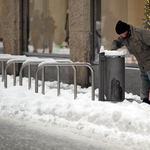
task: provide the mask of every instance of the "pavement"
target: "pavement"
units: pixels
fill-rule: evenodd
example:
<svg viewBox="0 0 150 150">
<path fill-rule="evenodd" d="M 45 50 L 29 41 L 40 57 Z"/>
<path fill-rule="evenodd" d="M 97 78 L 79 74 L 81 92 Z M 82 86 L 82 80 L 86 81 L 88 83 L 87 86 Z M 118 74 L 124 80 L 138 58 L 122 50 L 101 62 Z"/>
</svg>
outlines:
<svg viewBox="0 0 150 150">
<path fill-rule="evenodd" d="M 71 133 L 66 130 L 60 129 L 57 127 L 50 126 L 45 124 L 44 126 L 39 123 L 36 122 L 32 123 L 28 121 L 24 121 L 16 120 L 13 118 L 8 118 L 0 117 L 0 150 L 107 150 L 100 146 L 98 141 L 93 141 L 93 140 L 89 138 L 85 138 L 75 134 Z"/>
</svg>

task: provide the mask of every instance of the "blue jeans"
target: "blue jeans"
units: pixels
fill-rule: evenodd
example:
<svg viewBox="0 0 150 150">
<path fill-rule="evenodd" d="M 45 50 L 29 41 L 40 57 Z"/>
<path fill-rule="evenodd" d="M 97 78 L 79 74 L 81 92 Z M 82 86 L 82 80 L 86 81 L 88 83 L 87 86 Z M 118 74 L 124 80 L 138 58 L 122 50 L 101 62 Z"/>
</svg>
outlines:
<svg viewBox="0 0 150 150">
<path fill-rule="evenodd" d="M 150 70 L 146 72 L 141 72 L 142 86 L 140 92 L 140 96 L 142 100 L 144 99 L 148 99 L 149 94 L 150 80 Z"/>
</svg>

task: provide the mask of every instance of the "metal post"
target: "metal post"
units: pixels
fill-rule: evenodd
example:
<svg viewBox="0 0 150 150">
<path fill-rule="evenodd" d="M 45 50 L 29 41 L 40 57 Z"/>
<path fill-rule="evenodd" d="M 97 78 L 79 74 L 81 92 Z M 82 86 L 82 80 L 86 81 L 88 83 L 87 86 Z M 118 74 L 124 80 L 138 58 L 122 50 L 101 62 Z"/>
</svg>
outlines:
<svg viewBox="0 0 150 150">
<path fill-rule="evenodd" d="M 38 67 L 35 74 L 35 93 L 38 93 Z"/>
<path fill-rule="evenodd" d="M 91 78 L 92 92 L 92 99 L 94 102 L 95 98 L 95 88 L 94 90 L 95 85 L 94 81 L 96 80 L 94 80 L 95 74 L 93 67 L 89 64 L 88 63 L 83 66 L 86 66 L 90 69 L 91 73 Z"/>
<path fill-rule="evenodd" d="M 42 67 L 42 94 L 45 94 L 45 67 Z"/>
<path fill-rule="evenodd" d="M 106 58 L 104 54 L 105 53 L 99 53 L 99 77 L 100 75 L 99 82 L 100 82 L 99 87 L 99 100 L 104 101 L 105 100 L 104 97 L 104 74 L 105 64 Z"/>
<path fill-rule="evenodd" d="M 60 67 L 59 66 L 55 66 L 57 67 L 57 96 L 61 95 L 60 94 Z"/>
<path fill-rule="evenodd" d="M 31 66 L 32 65 L 28 64 L 28 89 L 32 88 L 31 87 Z"/>
<path fill-rule="evenodd" d="M 5 69 L 5 70 L 4 83 L 4 87 L 7 88 L 7 65 Z"/>
<path fill-rule="evenodd" d="M 4 74 L 5 68 L 4 70 L 5 66 L 4 61 L 2 61 L 2 81 L 4 81 Z"/>
<path fill-rule="evenodd" d="M 13 85 L 16 86 L 16 70 L 15 61 L 13 64 Z"/>
<path fill-rule="evenodd" d="M 19 78 L 19 85 L 22 86 L 22 71 L 20 69 Z"/>
<path fill-rule="evenodd" d="M 73 67 L 74 73 L 74 99 L 78 98 L 77 97 L 77 72 L 76 67 Z"/>
</svg>

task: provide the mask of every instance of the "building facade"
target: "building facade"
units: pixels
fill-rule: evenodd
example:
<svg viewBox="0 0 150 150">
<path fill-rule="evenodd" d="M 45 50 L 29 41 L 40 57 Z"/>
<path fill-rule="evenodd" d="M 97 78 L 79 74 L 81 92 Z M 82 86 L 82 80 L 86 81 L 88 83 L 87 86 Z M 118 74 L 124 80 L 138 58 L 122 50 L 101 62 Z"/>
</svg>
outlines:
<svg viewBox="0 0 150 150">
<path fill-rule="evenodd" d="M 117 21 L 122 20 L 130 24 L 139 26 L 143 26 L 144 12 L 145 3 L 147 0 L 72 0 L 4 0 L 0 0 L 0 39 L 3 39 L 2 44 L 3 53 L 17 55 L 21 55 L 42 57 L 60 59 L 69 59 L 75 62 L 88 62 L 92 64 L 95 70 L 95 88 L 99 87 L 99 63 L 98 56 L 101 45 L 103 45 L 105 49 L 108 49 L 113 39 L 117 37 L 114 29 Z M 137 62 L 134 56 L 130 55 L 125 47 L 119 50 L 126 53 L 125 61 L 126 63 L 126 79 L 125 77 L 126 85 L 126 91 L 131 92 L 135 94 L 139 94 L 140 84 L 140 72 L 137 66 Z M 90 74 L 88 69 L 83 67 L 78 67 L 77 70 L 78 74 L 77 79 L 78 84 L 84 87 L 90 86 Z M 62 82 L 73 83 L 73 73 L 72 68 L 64 68 L 61 69 L 61 78 Z M 56 74 L 55 67 L 46 68 L 46 79 L 51 81 L 56 79 Z M 32 71 L 32 75 L 34 77 L 35 69 L 33 66 Z M 27 75 L 26 70 L 23 75 Z"/>
</svg>

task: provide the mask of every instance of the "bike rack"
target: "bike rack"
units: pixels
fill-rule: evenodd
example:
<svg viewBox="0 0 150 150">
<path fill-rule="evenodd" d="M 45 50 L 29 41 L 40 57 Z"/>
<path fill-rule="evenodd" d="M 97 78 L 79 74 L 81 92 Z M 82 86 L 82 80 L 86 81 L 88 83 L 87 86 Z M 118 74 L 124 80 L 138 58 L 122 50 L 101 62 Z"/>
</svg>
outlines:
<svg viewBox="0 0 150 150">
<path fill-rule="evenodd" d="M 16 86 L 16 69 L 15 64 L 18 63 L 22 63 L 28 59 L 32 59 L 30 58 L 35 59 L 37 58 L 35 57 L 31 57 L 19 56 L 21 57 L 16 56 L 16 58 L 14 57 L 11 58 L 7 61 L 4 74 L 4 87 L 7 88 L 7 70 L 10 65 L 13 64 L 13 85 Z"/>
<path fill-rule="evenodd" d="M 91 80 L 92 84 L 92 100 L 95 100 L 95 96 L 94 83 L 94 70 L 92 66 L 90 65 L 92 64 L 86 63 L 63 63 L 55 62 L 57 63 L 47 62 L 43 62 L 39 64 L 37 70 L 36 69 L 35 80 L 35 92 L 38 93 L 38 72 L 41 68 L 42 69 L 44 70 L 46 66 L 54 66 L 58 67 L 63 66 L 69 66 L 67 67 L 71 66 L 75 66 L 73 67 L 78 66 L 83 66 L 87 67 L 91 70 L 92 78 L 92 82 Z M 45 84 L 44 80 L 42 80 L 42 92 L 44 95 L 45 91 Z M 77 95 L 76 97 L 77 93 L 77 89 L 75 92 L 74 90 L 74 99 L 76 99 Z M 43 70 L 42 72 L 42 78 L 44 78 L 45 73 L 44 72 Z M 76 81 L 73 83 L 77 85 L 77 80 L 73 80 Z"/>
<path fill-rule="evenodd" d="M 22 72 L 25 67 L 28 66 L 28 87 L 30 90 L 31 86 L 31 65 L 38 65 L 35 76 L 35 92 L 38 93 L 38 72 L 41 68 L 42 70 L 42 94 L 45 94 L 45 83 L 44 79 L 45 73 L 44 71 L 46 66 L 55 66 L 57 69 L 57 95 L 60 95 L 60 68 L 61 66 L 65 66 L 72 67 L 74 71 L 74 99 L 78 98 L 77 97 L 77 72 L 76 67 L 78 66 L 87 67 L 90 69 L 92 77 L 92 100 L 95 100 L 94 80 L 94 70 L 90 63 L 73 63 L 72 61 L 68 60 L 56 60 L 50 61 L 50 59 L 40 59 L 36 57 L 32 57 L 20 56 L 15 55 L 3 54 L 4 55 L 0 55 L 0 60 L 2 63 L 2 82 L 4 79 L 4 87 L 7 88 L 7 70 L 10 65 L 13 64 L 13 84 L 15 87 L 16 83 L 16 71 L 15 64 L 18 63 L 22 63 L 21 70 L 20 68 L 19 75 L 19 85 L 22 85 Z M 6 66 L 6 68 L 4 64 L 4 61 L 7 61 Z"/>
<path fill-rule="evenodd" d="M 45 62 L 51 59 L 38 59 L 36 60 L 27 60 L 24 62 L 23 63 L 20 69 L 19 76 L 19 85 L 23 86 L 22 85 L 22 72 L 25 67 L 28 66 L 28 89 L 32 88 L 31 87 L 31 65 L 38 65 L 43 62 Z M 59 66 L 55 66 L 57 67 L 57 95 L 61 94 L 60 93 L 60 68 Z M 74 87 L 75 91 L 74 89 L 75 93 L 74 91 L 75 98 L 77 97 L 76 93 L 77 89 L 76 79 L 77 73 L 75 72 L 77 72 L 75 67 L 73 65 L 72 67 L 74 71 Z M 56 60 L 52 59 L 53 62 L 66 63 L 66 62 L 69 63 L 73 63 L 72 61 L 68 60 Z M 41 86 L 43 87 L 42 90 L 42 94 L 45 94 L 45 88 L 44 90 L 45 85 Z M 44 80 L 44 75 L 42 75 L 42 81 L 43 85 L 45 83 Z M 44 74 L 44 69 L 42 69 L 42 74 Z"/>
<path fill-rule="evenodd" d="M 5 71 L 5 66 L 4 62 L 9 61 L 11 59 L 20 57 L 19 58 L 27 57 L 25 56 L 21 56 L 8 54 L 0 54 L 0 60 L 2 64 L 1 63 L 2 69 L 2 81 L 4 81 Z"/>
<path fill-rule="evenodd" d="M 44 61 L 39 59 L 38 59 L 36 60 L 28 60 L 24 61 L 20 69 L 19 76 L 19 85 L 23 86 L 22 85 L 22 72 L 25 67 L 28 66 L 28 89 L 32 88 L 31 87 L 31 65 L 37 65 L 42 62 Z"/>
</svg>

